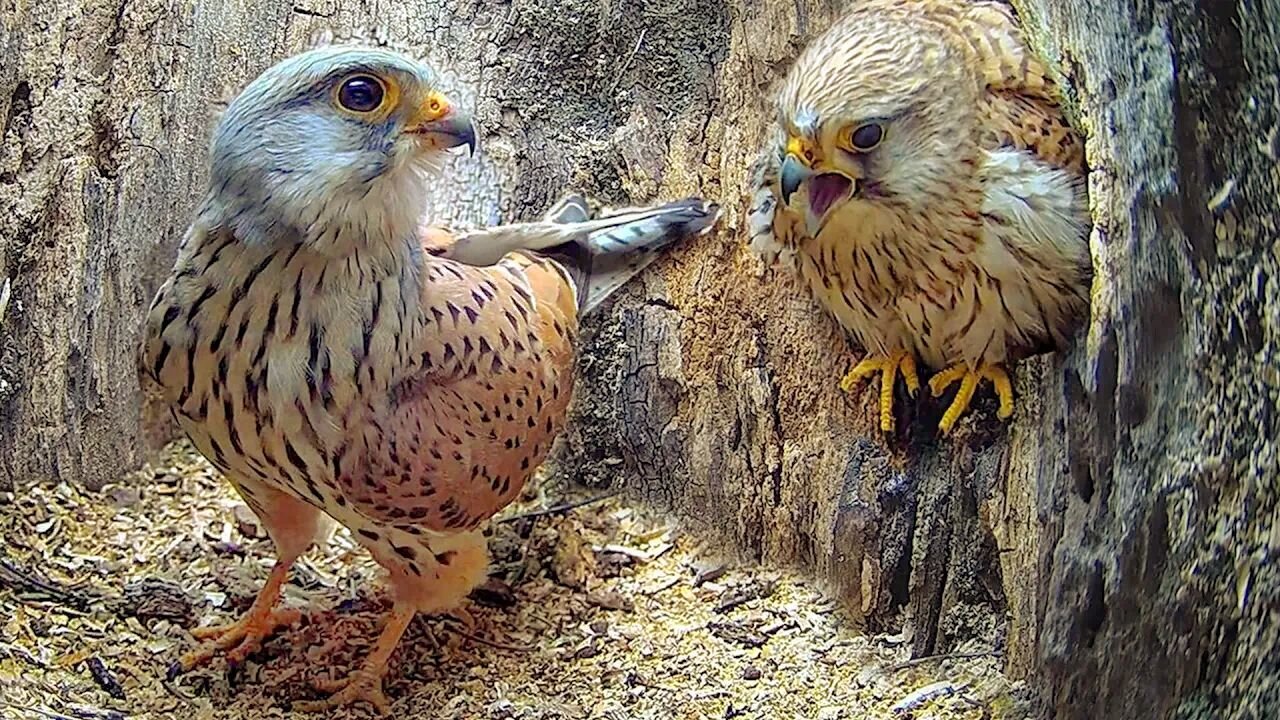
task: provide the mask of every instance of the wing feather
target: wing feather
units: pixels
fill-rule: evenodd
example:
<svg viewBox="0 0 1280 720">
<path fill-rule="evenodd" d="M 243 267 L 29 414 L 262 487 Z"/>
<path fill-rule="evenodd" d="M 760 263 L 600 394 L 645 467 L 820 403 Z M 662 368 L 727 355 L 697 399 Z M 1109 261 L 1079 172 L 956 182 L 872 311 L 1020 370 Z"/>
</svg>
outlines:
<svg viewBox="0 0 1280 720">
<path fill-rule="evenodd" d="M 1023 95 L 1012 91 L 991 91 L 986 96 L 984 105 L 980 110 L 985 116 L 983 123 L 984 133 L 982 140 L 985 149 L 1011 148 L 1028 152 L 1052 166 L 1082 177 L 1084 170 L 1084 145 L 1079 135 L 1067 122 L 1059 106 L 1045 99 Z"/>
</svg>

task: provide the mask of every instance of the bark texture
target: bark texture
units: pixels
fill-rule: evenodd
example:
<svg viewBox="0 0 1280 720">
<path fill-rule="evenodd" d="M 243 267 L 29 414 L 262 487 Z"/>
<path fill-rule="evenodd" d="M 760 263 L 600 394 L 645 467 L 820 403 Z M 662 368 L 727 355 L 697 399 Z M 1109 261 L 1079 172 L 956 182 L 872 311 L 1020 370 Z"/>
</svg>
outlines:
<svg viewBox="0 0 1280 720">
<path fill-rule="evenodd" d="M 1018 411 L 1008 427 L 995 420 L 990 393 L 949 440 L 934 435 L 941 403 L 899 400 L 912 414 L 893 437 L 881 438 L 874 417 L 874 386 L 845 396 L 836 385 L 857 354 L 796 283 L 766 272 L 744 247 L 749 162 L 767 121 L 765 97 L 807 39 L 822 31 L 844 4 L 833 0 L 544 0 L 313 0 L 187 4 L 158 0 L 53 0 L 0 5 L 0 247 L 0 286 L 10 279 L 13 298 L 0 314 L 0 487 L 62 479 L 96 486 L 136 463 L 166 428 L 147 419 L 133 373 L 133 349 L 142 312 L 172 256 L 204 182 L 206 144 L 220 99 L 321 30 L 368 30 L 433 59 L 471 94 L 483 132 L 481 156 L 457 164 L 433 205 L 438 216 L 487 223 L 535 216 L 570 187 L 615 204 L 700 193 L 724 203 L 722 230 L 664 259 L 587 326 L 574 424 L 557 460 L 562 474 L 587 483 L 624 487 L 753 558 L 805 567 L 826 580 L 868 628 L 908 626 L 916 653 L 941 652 L 967 636 L 1003 639 L 1010 673 L 1043 677 L 1049 710 L 1062 717 L 1242 716 L 1276 702 L 1277 524 L 1277 262 L 1277 7 L 1275 1 L 1023 0 L 1017 4 L 1041 48 L 1063 69 L 1089 142 L 1097 267 L 1093 320 L 1073 352 L 1025 361 L 1016 373 Z"/>
<path fill-rule="evenodd" d="M 1025 0 L 1017 3 L 1046 53 L 1057 58 L 1077 91 L 1079 113 L 1090 133 L 1091 188 L 1098 231 L 1094 245 L 1099 274 L 1087 348 L 1058 379 L 1066 411 L 1065 471 L 1041 475 L 1038 508 L 1043 519 L 1040 657 L 1052 708 L 1061 718 L 1272 717 L 1280 711 L 1280 577 L 1274 561 L 1280 549 L 1280 414 L 1280 240 L 1276 225 L 1280 212 L 1277 124 L 1280 120 L 1280 4 L 1274 0 L 1141 2 Z"/>
</svg>

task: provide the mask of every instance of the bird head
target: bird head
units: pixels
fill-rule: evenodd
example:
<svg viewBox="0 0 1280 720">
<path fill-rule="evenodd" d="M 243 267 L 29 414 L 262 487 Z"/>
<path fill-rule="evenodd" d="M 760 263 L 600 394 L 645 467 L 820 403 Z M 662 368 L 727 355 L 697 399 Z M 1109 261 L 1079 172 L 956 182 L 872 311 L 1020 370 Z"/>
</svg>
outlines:
<svg viewBox="0 0 1280 720">
<path fill-rule="evenodd" d="M 848 213 L 863 213 L 892 205 L 920 211 L 947 194 L 972 170 L 971 164 L 977 128 L 974 112 L 978 102 L 976 73 L 964 70 L 967 57 L 910 13 L 883 8 L 853 11 L 807 48 L 785 79 L 778 96 L 778 121 L 783 140 L 779 181 L 783 202 L 804 215 L 812 238 L 832 219 Z"/>
<path fill-rule="evenodd" d="M 435 73 L 423 63 L 384 49 L 332 45 L 295 55 L 271 67 L 245 87 L 226 109 L 214 134 L 211 151 L 211 192 L 207 210 L 247 242 L 273 242 L 284 236 L 328 254 L 342 253 L 371 242 L 388 242 L 415 232 L 425 208 L 426 185 L 451 148 L 465 145 L 474 153 L 477 135 L 469 114 L 438 89 Z"/>
</svg>

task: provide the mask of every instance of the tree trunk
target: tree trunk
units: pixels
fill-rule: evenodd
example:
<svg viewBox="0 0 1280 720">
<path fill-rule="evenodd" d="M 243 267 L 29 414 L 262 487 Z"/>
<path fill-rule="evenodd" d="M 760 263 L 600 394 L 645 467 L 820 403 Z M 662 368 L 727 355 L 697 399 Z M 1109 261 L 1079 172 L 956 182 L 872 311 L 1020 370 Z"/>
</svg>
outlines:
<svg viewBox="0 0 1280 720">
<path fill-rule="evenodd" d="M 1025 361 L 1017 371 L 1017 414 L 1008 427 L 995 420 L 991 398 L 948 439 L 936 438 L 937 402 L 899 400 L 912 415 L 887 439 L 874 427 L 874 388 L 843 394 L 836 383 L 858 354 L 794 281 L 766 272 L 744 247 L 749 162 L 770 116 L 763 98 L 805 41 L 824 29 L 844 3 L 815 0 L 434 2 L 427 0 L 319 0 L 174 4 L 153 0 L 56 0 L 5 6 L 0 35 L 0 251 L 0 287 L 10 278 L 13 296 L 0 320 L 0 487 L 62 479 L 97 486 L 137 463 L 167 426 L 147 421 L 133 371 L 133 348 L 142 312 L 168 266 L 205 180 L 205 151 L 218 100 L 322 29 L 383 28 L 381 34 L 428 57 L 472 89 L 483 137 L 480 157 L 456 164 L 434 207 L 437 217 L 488 222 L 532 217 L 571 187 L 616 204 L 700 193 L 724 202 L 722 231 L 672 253 L 586 326 L 575 419 L 556 465 L 583 482 L 624 487 L 759 560 L 803 566 L 824 578 L 869 628 L 897 627 L 905 613 L 916 653 L 943 651 L 966 637 L 1003 638 L 1010 673 L 1042 677 L 1053 714 L 1069 717 L 1142 717 L 1234 713 L 1276 702 L 1277 632 L 1264 626 L 1277 609 L 1277 575 L 1265 561 L 1280 546 L 1276 504 L 1277 368 L 1277 72 L 1276 2 L 1021 1 L 1036 42 L 1064 71 L 1089 140 L 1097 268 L 1092 322 L 1073 352 Z"/>
<path fill-rule="evenodd" d="M 1099 273 L 1087 352 L 1061 378 L 1067 421 L 1065 472 L 1042 476 L 1044 607 L 1040 647 L 1052 705 L 1062 717 L 1273 717 L 1280 709 L 1280 578 L 1273 561 L 1279 549 L 1280 407 L 1280 245 L 1276 225 L 1280 194 L 1277 135 L 1280 57 L 1280 4 L 1274 0 L 1146 2 L 1026 0 L 1019 4 L 1040 45 L 1069 72 L 1090 137 L 1091 190 L 1099 231 L 1094 244 Z"/>
</svg>

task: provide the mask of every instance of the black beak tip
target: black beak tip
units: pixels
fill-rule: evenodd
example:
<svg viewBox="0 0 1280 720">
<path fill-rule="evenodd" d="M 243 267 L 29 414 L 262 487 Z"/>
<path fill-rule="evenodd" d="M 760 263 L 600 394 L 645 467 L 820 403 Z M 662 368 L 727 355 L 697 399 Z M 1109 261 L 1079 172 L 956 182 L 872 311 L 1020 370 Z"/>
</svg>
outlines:
<svg viewBox="0 0 1280 720">
<path fill-rule="evenodd" d="M 464 137 L 468 150 L 469 157 L 474 157 L 478 150 L 479 144 L 478 138 L 479 136 L 479 129 L 472 116 L 468 116 L 465 123 Z"/>
<path fill-rule="evenodd" d="M 798 183 L 784 181 L 781 184 L 782 199 L 785 204 L 789 204 L 792 196 L 798 188 Z"/>
<path fill-rule="evenodd" d="M 779 176 L 779 181 L 783 202 L 789 204 L 790 199 L 805 179 L 811 175 L 811 171 L 803 166 L 792 157 L 788 156 L 781 165 Z"/>
<path fill-rule="evenodd" d="M 433 136 L 435 140 L 434 146 L 443 149 L 455 149 L 464 145 L 467 147 L 469 156 L 474 156 L 478 148 L 478 129 L 468 115 L 456 114 L 443 119 L 426 124 L 420 131 Z"/>
</svg>

